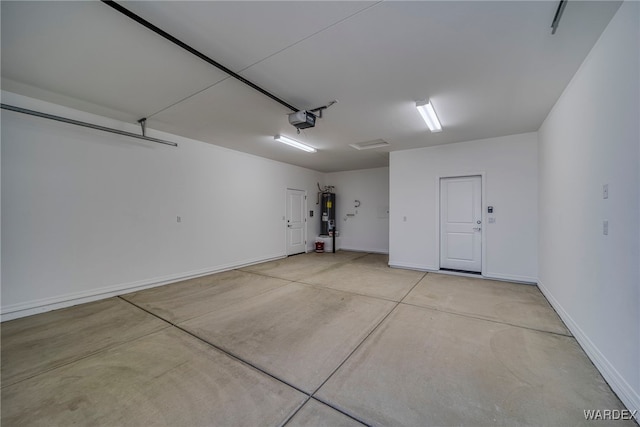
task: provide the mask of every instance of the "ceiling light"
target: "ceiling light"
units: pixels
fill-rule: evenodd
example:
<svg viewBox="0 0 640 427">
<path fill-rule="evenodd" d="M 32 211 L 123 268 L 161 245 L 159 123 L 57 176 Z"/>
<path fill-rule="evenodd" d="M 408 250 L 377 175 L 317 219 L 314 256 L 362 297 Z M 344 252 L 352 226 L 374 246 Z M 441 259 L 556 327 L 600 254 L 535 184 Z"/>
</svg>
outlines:
<svg viewBox="0 0 640 427">
<path fill-rule="evenodd" d="M 416 107 L 429 128 L 431 132 L 441 132 L 442 128 L 434 109 L 430 101 L 425 102 L 420 102 L 416 103 Z"/>
<path fill-rule="evenodd" d="M 292 139 L 285 136 L 279 135 L 277 135 L 273 138 L 277 141 L 291 146 L 307 152 L 316 152 L 318 151 L 314 148 L 310 146 L 304 144 L 298 141 Z"/>
<path fill-rule="evenodd" d="M 376 148 L 385 147 L 391 144 L 387 143 L 389 142 L 379 139 L 377 140 L 369 141 L 352 144 L 348 144 L 353 148 L 359 150 L 373 149 Z"/>
</svg>

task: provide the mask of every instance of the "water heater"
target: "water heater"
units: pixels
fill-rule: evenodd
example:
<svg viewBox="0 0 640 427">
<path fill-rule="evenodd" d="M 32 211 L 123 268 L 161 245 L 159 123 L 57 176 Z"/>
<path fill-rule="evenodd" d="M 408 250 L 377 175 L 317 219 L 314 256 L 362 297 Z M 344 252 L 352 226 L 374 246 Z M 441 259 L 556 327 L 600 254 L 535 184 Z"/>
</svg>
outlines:
<svg viewBox="0 0 640 427">
<path fill-rule="evenodd" d="M 335 203 L 336 197 L 335 193 L 327 192 L 321 192 L 321 213 L 320 217 L 321 221 L 321 226 L 320 235 L 330 235 L 330 231 L 331 232 L 335 230 L 335 214 L 336 210 Z"/>
</svg>

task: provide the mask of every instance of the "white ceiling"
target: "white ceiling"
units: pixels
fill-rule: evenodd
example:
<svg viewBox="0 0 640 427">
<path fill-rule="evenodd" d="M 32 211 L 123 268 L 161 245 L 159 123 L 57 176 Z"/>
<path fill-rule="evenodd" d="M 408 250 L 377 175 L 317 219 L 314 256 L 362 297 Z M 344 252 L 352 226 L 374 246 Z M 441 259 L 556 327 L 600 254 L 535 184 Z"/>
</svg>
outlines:
<svg viewBox="0 0 640 427">
<path fill-rule="evenodd" d="M 301 1 L 213 2 L 127 1 L 120 4 L 270 92 L 301 109 L 315 108 L 337 99 L 315 126 L 298 135 L 286 118 L 290 110 L 218 70 L 100 2 L 1 2 L 2 89 L 133 123 L 148 116 L 148 127 L 325 172 L 386 166 L 391 151 L 536 131 L 621 3 L 617 1 L 569 1 L 566 7 L 556 35 L 551 35 L 550 27 L 558 1 L 446 1 L 324 2 Z M 415 101 L 431 98 L 445 130 L 431 135 L 415 108 Z M 285 134 L 318 148 L 318 153 L 306 153 L 272 141 L 275 134 Z M 389 141 L 389 147 L 357 152 L 349 144 L 379 139 Z"/>
</svg>

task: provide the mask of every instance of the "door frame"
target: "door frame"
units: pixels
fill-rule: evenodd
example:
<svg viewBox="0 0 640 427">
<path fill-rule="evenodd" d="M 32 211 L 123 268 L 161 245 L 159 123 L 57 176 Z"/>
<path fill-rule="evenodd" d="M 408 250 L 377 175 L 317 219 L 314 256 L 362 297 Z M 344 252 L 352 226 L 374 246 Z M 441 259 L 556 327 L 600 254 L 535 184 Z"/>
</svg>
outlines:
<svg viewBox="0 0 640 427">
<path fill-rule="evenodd" d="M 437 237 L 435 240 L 435 248 L 438 261 L 436 271 L 441 271 L 441 254 L 440 250 L 441 246 L 440 238 L 441 226 L 441 212 L 440 208 L 441 188 L 440 184 L 442 179 L 453 178 L 463 178 L 467 177 L 480 176 L 481 180 L 481 216 L 482 220 L 481 239 L 481 269 L 480 276 L 485 278 L 486 266 L 486 236 L 485 231 L 487 222 L 486 205 L 486 174 L 484 171 L 474 172 L 467 172 L 456 174 L 445 174 L 436 176 L 435 183 L 435 198 L 436 220 L 435 228 Z"/>
<path fill-rule="evenodd" d="M 305 190 L 295 188 L 287 187 L 285 190 L 285 205 L 284 207 L 285 211 L 285 215 L 283 216 L 284 228 L 284 250 L 285 256 L 289 256 L 288 251 L 288 229 L 287 225 L 288 209 L 288 190 L 299 191 L 304 194 L 303 208 L 304 218 L 304 240 L 305 242 L 304 253 L 308 253 L 309 249 L 308 248 L 307 223 L 308 225 L 307 216 L 307 191 Z"/>
</svg>

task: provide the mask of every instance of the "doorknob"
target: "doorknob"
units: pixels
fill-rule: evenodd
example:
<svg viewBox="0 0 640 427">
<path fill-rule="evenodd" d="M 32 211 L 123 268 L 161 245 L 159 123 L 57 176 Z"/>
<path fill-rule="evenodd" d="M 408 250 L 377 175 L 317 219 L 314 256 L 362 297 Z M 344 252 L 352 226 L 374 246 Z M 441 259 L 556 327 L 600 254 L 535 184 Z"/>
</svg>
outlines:
<svg viewBox="0 0 640 427">
<path fill-rule="evenodd" d="M 482 221 L 481 220 L 477 220 L 477 224 L 481 224 Z"/>
</svg>

